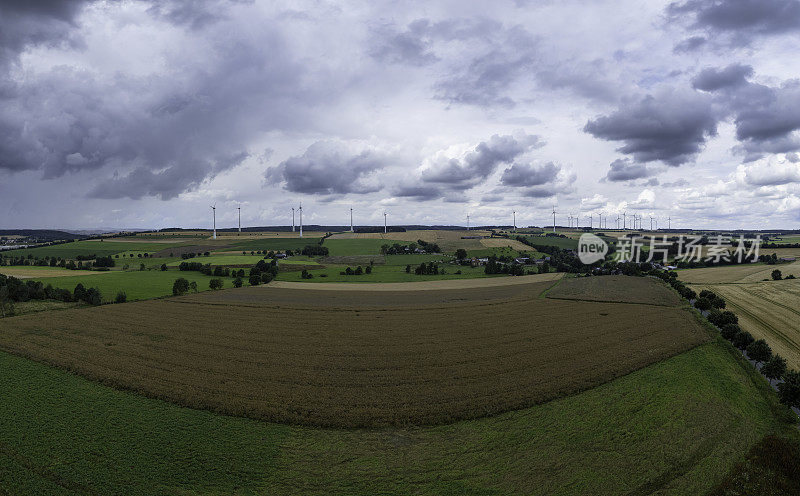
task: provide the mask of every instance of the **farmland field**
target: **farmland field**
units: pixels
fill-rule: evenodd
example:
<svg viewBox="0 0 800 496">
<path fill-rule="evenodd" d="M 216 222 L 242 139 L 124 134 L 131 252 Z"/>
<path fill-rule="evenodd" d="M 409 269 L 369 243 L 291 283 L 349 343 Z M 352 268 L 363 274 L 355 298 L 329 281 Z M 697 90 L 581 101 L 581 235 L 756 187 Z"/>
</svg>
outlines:
<svg viewBox="0 0 800 496">
<path fill-rule="evenodd" d="M 698 292 L 704 289 L 710 290 L 725 298 L 728 308 L 738 315 L 740 326 L 757 338 L 764 338 L 773 350 L 784 357 L 791 368 L 800 370 L 800 280 L 784 280 L 755 283 L 739 284 L 691 284 L 692 289 Z"/>
<path fill-rule="evenodd" d="M 412 494 L 431 495 L 454 494 L 608 495 L 657 493 L 667 495 L 706 494 L 764 435 L 773 434 L 798 437 L 792 425 L 775 417 L 775 401 L 762 379 L 748 373 L 719 342 L 703 345 L 590 390 L 541 405 L 496 416 L 433 427 L 409 427 L 374 430 L 338 430 L 295 427 L 225 416 L 181 407 L 93 383 L 72 374 L 0 352 L 0 485 L 10 494 L 328 494 L 343 495 Z"/>
<path fill-rule="evenodd" d="M 36 279 L 41 278 L 78 276 L 108 274 L 104 272 L 81 270 L 71 270 L 63 268 L 53 267 L 31 266 L 2 266 L 0 269 L 0 274 L 21 278 L 29 278 Z"/>
<path fill-rule="evenodd" d="M 392 265 L 386 264 L 373 266 L 371 274 L 351 275 L 340 274 L 349 266 L 355 270 L 358 264 L 349 265 L 327 265 L 323 268 L 318 269 L 314 266 L 307 267 L 314 277 L 308 280 L 302 280 L 300 272 L 281 272 L 278 276 L 278 281 L 301 281 L 312 284 L 329 282 L 346 283 L 398 283 L 402 282 L 411 283 L 422 281 L 434 281 L 456 279 L 509 277 L 501 275 L 486 275 L 483 267 L 475 267 L 451 265 L 440 265 L 440 271 L 443 267 L 447 274 L 429 275 L 416 275 L 412 270 L 406 274 L 404 265 Z M 369 264 L 363 264 L 363 268 Z"/>
<path fill-rule="evenodd" d="M 670 288 L 660 280 L 648 277 L 641 277 L 633 278 L 625 276 L 596 276 L 592 277 L 571 278 L 565 279 L 546 293 L 548 298 L 629 303 L 636 303 L 657 305 L 676 306 L 681 304 L 683 300 Z"/>
<path fill-rule="evenodd" d="M 709 338 L 689 311 L 660 306 L 541 299 L 539 295 L 551 282 L 513 287 L 518 297 L 489 303 L 469 302 L 411 309 L 365 308 L 363 301 L 391 301 L 399 296 L 390 292 L 350 292 L 353 303 L 313 309 L 329 292 L 308 290 L 287 303 L 277 305 L 263 288 L 243 288 L 226 292 L 220 301 L 217 293 L 58 312 L 57 316 L 42 315 L 13 317 L 0 321 L 0 348 L 60 366 L 104 382 L 188 406 L 272 421 L 341 427 L 434 424 L 489 415 L 522 408 L 587 389 L 696 346 Z M 249 295 L 243 306 L 229 300 L 236 294 Z M 262 291 L 262 300 L 252 300 L 253 291 Z"/>
<path fill-rule="evenodd" d="M 210 276 L 206 276 L 198 272 L 179 272 L 174 270 L 166 271 L 155 270 L 135 271 L 125 271 L 116 270 L 105 272 L 93 272 L 89 275 L 73 275 L 61 277 L 51 277 L 40 279 L 45 285 L 50 284 L 55 288 L 61 288 L 73 291 L 79 282 L 87 288 L 96 287 L 100 290 L 104 301 L 112 301 L 118 291 L 124 291 L 129 301 L 161 297 L 171 295 L 174 280 L 180 277 L 196 282 L 200 291 L 209 289 Z M 230 288 L 231 281 L 226 279 L 225 284 Z"/>
<path fill-rule="evenodd" d="M 205 264 L 209 264 L 213 266 L 253 266 L 260 260 L 264 259 L 264 255 L 231 255 L 218 255 L 214 254 L 209 256 L 196 257 L 188 259 L 181 259 L 175 260 L 167 264 L 170 267 L 177 267 L 183 262 L 195 262 Z"/>
<path fill-rule="evenodd" d="M 678 270 L 678 278 L 685 283 L 702 284 L 717 284 L 758 282 L 771 278 L 772 271 L 776 269 L 781 270 L 784 277 L 790 274 L 800 277 L 800 262 L 771 265 L 757 263 L 726 266 Z"/>
<path fill-rule="evenodd" d="M 153 253 L 158 250 L 167 249 L 174 246 L 180 246 L 182 243 L 155 243 L 131 241 L 116 241 L 110 242 L 95 240 L 87 240 L 48 246 L 7 251 L 2 254 L 6 256 L 15 256 L 54 257 L 72 259 L 79 255 L 88 256 L 92 255 L 107 256 L 129 251 Z"/>
</svg>

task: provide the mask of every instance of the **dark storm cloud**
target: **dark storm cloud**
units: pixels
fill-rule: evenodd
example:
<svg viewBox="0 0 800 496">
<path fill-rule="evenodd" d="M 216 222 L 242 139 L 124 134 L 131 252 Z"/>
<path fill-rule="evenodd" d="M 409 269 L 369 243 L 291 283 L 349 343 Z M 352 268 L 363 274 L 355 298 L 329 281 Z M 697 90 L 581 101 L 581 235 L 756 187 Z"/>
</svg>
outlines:
<svg viewBox="0 0 800 496">
<path fill-rule="evenodd" d="M 748 44 L 754 36 L 782 34 L 797 31 L 800 27 L 800 1 L 796 0 L 689 0 L 682 2 L 673 2 L 667 8 L 667 14 L 671 19 L 681 22 L 689 18 L 691 28 L 707 30 L 712 33 L 728 35 L 733 44 Z"/>
<path fill-rule="evenodd" d="M 504 171 L 501 177 L 501 184 L 508 186 L 520 186 L 524 187 L 539 186 L 554 181 L 562 168 L 552 162 L 549 162 L 538 166 L 531 164 L 523 164 L 515 163 Z"/>
<path fill-rule="evenodd" d="M 511 163 L 519 156 L 543 145 L 539 137 L 534 135 L 525 135 L 518 137 L 507 135 L 494 135 L 487 141 L 479 143 L 476 147 L 462 158 L 451 158 L 438 163 L 431 169 L 422 174 L 422 181 L 428 183 L 435 183 L 446 187 L 447 189 L 461 191 L 474 187 L 496 171 L 498 166 Z"/>
<path fill-rule="evenodd" d="M 647 178 L 653 174 L 646 165 L 634 163 L 628 159 L 617 159 L 610 164 L 610 169 L 605 177 L 605 180 L 615 182 L 628 181 L 638 179 Z"/>
<path fill-rule="evenodd" d="M 202 182 L 242 162 L 230 157 L 245 157 L 248 152 L 248 145 L 265 133 L 275 129 L 292 130 L 312 122 L 311 109 L 335 90 L 336 81 L 330 78 L 318 86 L 313 73 L 290 54 L 281 34 L 267 22 L 262 25 L 258 39 L 243 38 L 222 21 L 202 29 L 197 35 L 216 39 L 213 46 L 201 55 L 188 51 L 181 63 L 179 78 L 170 70 L 145 77 L 105 75 L 56 65 L 50 72 L 32 73 L 8 90 L 0 108 L 0 169 L 13 171 L 40 170 L 44 178 L 56 178 L 66 174 L 92 171 L 90 196 L 101 198 L 156 196 L 166 200 L 198 187 Z M 187 47 L 174 47 L 178 54 Z"/>
<path fill-rule="evenodd" d="M 677 166 L 693 159 L 705 143 L 707 138 L 716 135 L 717 119 L 710 97 L 693 92 L 666 92 L 654 97 L 649 95 L 636 103 L 625 105 L 609 115 L 601 116 L 587 122 L 583 130 L 598 138 L 610 141 L 618 141 L 624 143 L 616 150 L 633 157 L 634 161 L 641 163 L 660 161 L 672 166 Z"/>
<path fill-rule="evenodd" d="M 22 0 L 7 0 L 0 3 L 0 71 L 4 71 L 4 66 L 15 61 L 20 52 L 29 46 L 42 45 L 55 45 L 70 41 L 70 35 L 74 28 L 75 18 L 85 4 L 89 4 L 88 0 L 44 0 L 40 1 Z"/>
<path fill-rule="evenodd" d="M 391 164 L 391 158 L 385 154 L 370 149 L 354 151 L 342 143 L 321 141 L 310 145 L 303 155 L 291 157 L 281 163 L 276 167 L 269 168 L 266 173 L 267 182 L 273 184 L 283 183 L 286 190 L 297 193 L 314 194 L 345 194 L 350 193 L 361 194 L 379 191 L 383 187 L 375 184 L 368 184 L 363 181 L 368 178 L 375 172 Z"/>
<path fill-rule="evenodd" d="M 693 79 L 693 87 L 715 94 L 717 103 L 727 114 L 732 115 L 736 129 L 736 137 L 740 144 L 736 149 L 744 154 L 747 162 L 761 157 L 766 153 L 780 153 L 800 149 L 800 141 L 794 132 L 800 130 L 800 80 L 790 80 L 777 87 L 772 87 L 747 81 L 753 74 L 752 68 L 745 65 L 733 64 L 723 68 L 706 68 Z"/>
<path fill-rule="evenodd" d="M 748 65 L 732 64 L 728 66 L 720 69 L 714 68 L 707 68 L 703 70 L 692 80 L 692 84 L 695 89 L 711 92 L 724 88 L 741 86 L 747 83 L 747 79 L 751 77 L 754 72 L 752 67 Z"/>
<path fill-rule="evenodd" d="M 409 186 L 401 186 L 392 192 L 393 196 L 413 199 L 419 201 L 425 201 L 443 197 L 443 193 L 441 189 L 434 186 L 429 186 L 411 185 Z"/>
</svg>

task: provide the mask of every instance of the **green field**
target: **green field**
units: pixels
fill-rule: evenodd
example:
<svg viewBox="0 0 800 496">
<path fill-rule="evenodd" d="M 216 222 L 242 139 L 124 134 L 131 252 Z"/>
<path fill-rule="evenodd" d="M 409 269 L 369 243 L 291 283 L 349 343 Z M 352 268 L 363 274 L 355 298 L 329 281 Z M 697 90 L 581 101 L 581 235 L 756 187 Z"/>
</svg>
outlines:
<svg viewBox="0 0 800 496">
<path fill-rule="evenodd" d="M 577 249 L 578 239 L 547 236 L 525 236 L 534 244 L 549 246 L 555 246 L 564 249 Z"/>
<path fill-rule="evenodd" d="M 703 494 L 724 478 L 730 468 L 762 437 L 773 432 L 797 439 L 797 430 L 777 417 L 785 413 L 760 377 L 742 367 L 721 341 L 702 346 L 580 394 L 519 411 L 437 427 L 339 430 L 294 427 L 224 416 L 180 407 L 113 389 L 22 358 L 0 352 L 0 487 L 10 494 L 310 494 L 615 494 Z"/>
<path fill-rule="evenodd" d="M 305 237 L 303 238 L 278 238 L 252 239 L 240 241 L 234 241 L 226 245 L 226 249 L 233 250 L 250 251 L 267 250 L 277 251 L 290 250 L 296 251 L 301 250 L 308 245 L 318 245 L 320 238 L 316 237 Z"/>
<path fill-rule="evenodd" d="M 410 244 L 408 242 L 380 239 L 366 238 L 364 239 L 326 239 L 323 245 L 329 249 L 330 255 L 335 256 L 358 255 L 377 255 L 381 253 L 381 247 L 384 245 L 390 245 L 397 243 L 404 245 Z"/>
<path fill-rule="evenodd" d="M 152 243 L 131 241 L 119 242 L 92 240 L 88 240 L 49 246 L 9 251 L 2 252 L 7 256 L 32 256 L 41 258 L 46 257 L 52 257 L 72 259 L 79 255 L 87 256 L 92 255 L 103 256 L 119 254 L 125 252 L 144 253 L 152 253 L 162 249 L 178 246 L 184 243 Z"/>
<path fill-rule="evenodd" d="M 279 272 L 277 280 L 286 281 L 311 282 L 381 283 L 404 282 L 415 282 L 435 280 L 461 279 L 491 277 L 510 277 L 502 275 L 486 275 L 483 267 L 475 267 L 439 264 L 440 271 L 443 267 L 447 273 L 443 275 L 416 275 L 413 271 L 414 267 L 412 263 L 412 270 L 410 274 L 405 272 L 405 265 L 375 265 L 371 274 L 363 274 L 359 276 L 351 275 L 341 275 L 340 272 L 345 270 L 348 265 L 333 265 L 327 266 L 323 269 L 308 270 L 314 277 L 308 280 L 302 279 L 300 271 L 286 272 Z M 350 265 L 354 270 L 358 265 Z M 462 274 L 455 274 L 459 270 Z M 366 269 L 366 264 L 361 266 Z"/>
<path fill-rule="evenodd" d="M 177 267 L 183 262 L 198 262 L 204 264 L 210 264 L 213 266 L 219 266 L 246 265 L 251 266 L 255 265 L 258 261 L 263 259 L 265 255 L 215 255 L 213 254 L 208 257 L 204 256 L 185 259 L 177 259 L 167 264 L 170 267 Z"/>
<path fill-rule="evenodd" d="M 39 279 L 44 285 L 50 284 L 56 288 L 61 288 L 73 291 L 78 283 L 83 284 L 85 288 L 97 287 L 100 291 L 104 301 L 113 301 L 118 291 L 124 291 L 129 301 L 154 298 L 172 295 L 172 287 L 176 278 L 183 277 L 190 281 L 196 281 L 199 291 L 207 290 L 211 277 L 197 272 L 171 270 L 167 271 L 153 270 L 142 271 L 134 270 L 127 271 L 115 270 L 108 272 L 79 276 L 51 277 Z M 231 278 L 223 278 L 226 287 L 232 287 Z M 131 268 L 139 265 L 135 265 L 131 264 Z"/>
</svg>

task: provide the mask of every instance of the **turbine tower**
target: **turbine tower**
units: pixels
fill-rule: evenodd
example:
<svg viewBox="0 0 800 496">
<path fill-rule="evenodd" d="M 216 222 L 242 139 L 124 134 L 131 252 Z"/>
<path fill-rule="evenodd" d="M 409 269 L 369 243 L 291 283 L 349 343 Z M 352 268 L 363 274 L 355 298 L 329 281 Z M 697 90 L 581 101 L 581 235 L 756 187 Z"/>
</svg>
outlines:
<svg viewBox="0 0 800 496">
<path fill-rule="evenodd" d="M 387 213 L 385 212 L 383 213 L 384 217 L 384 234 L 387 234 Z"/>
<path fill-rule="evenodd" d="M 213 239 L 216 239 L 217 237 L 216 233 L 215 220 L 215 212 L 216 208 L 215 204 L 210 207 L 211 209 L 212 207 L 213 223 Z"/>
<path fill-rule="evenodd" d="M 467 219 L 467 229 L 469 232 L 470 228 L 470 217 L 468 213 L 466 217 Z"/>
<path fill-rule="evenodd" d="M 623 230 L 625 230 L 627 229 L 626 222 L 626 212 L 623 212 Z"/>
<path fill-rule="evenodd" d="M 653 218 L 654 217 L 650 216 L 650 231 L 654 230 L 653 229 Z"/>
<path fill-rule="evenodd" d="M 350 211 L 350 215 L 351 227 L 350 232 L 354 232 L 353 217 L 353 209 L 351 206 Z"/>
<path fill-rule="evenodd" d="M 619 230 L 619 226 L 621 218 L 620 217 L 618 213 L 618 217 L 616 219 L 616 229 Z"/>
<path fill-rule="evenodd" d="M 515 215 L 515 211 L 512 211 L 513 229 L 514 233 L 516 233 L 516 226 Z"/>
<path fill-rule="evenodd" d="M 292 212 L 292 232 L 295 232 L 295 208 L 293 207 L 291 208 Z"/>
<path fill-rule="evenodd" d="M 554 204 L 553 207 L 553 211 L 552 209 L 553 219 L 553 231 L 555 234 L 556 230 L 556 212 Z"/>
<path fill-rule="evenodd" d="M 591 230 L 593 227 L 593 214 L 590 213 L 589 218 L 590 216 L 590 224 L 589 229 Z"/>
<path fill-rule="evenodd" d="M 238 232 L 241 233 L 241 206 L 239 206 L 238 208 L 237 206 L 238 214 Z"/>
<path fill-rule="evenodd" d="M 302 238 L 303 236 L 303 226 L 302 209 L 302 205 L 301 203 L 298 209 L 299 217 L 299 237 Z"/>
<path fill-rule="evenodd" d="M 669 217 L 668 220 L 668 230 L 671 230 L 671 217 Z"/>
</svg>

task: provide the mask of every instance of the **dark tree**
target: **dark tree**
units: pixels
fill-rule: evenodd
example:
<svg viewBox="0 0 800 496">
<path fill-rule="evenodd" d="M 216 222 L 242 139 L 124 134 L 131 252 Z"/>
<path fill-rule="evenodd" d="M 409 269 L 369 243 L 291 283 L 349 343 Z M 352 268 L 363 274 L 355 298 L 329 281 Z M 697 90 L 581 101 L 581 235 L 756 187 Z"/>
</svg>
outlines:
<svg viewBox="0 0 800 496">
<path fill-rule="evenodd" d="M 224 284 L 223 280 L 219 278 L 214 278 L 209 281 L 209 285 L 210 289 L 215 290 L 222 289 L 222 288 Z"/>
<path fill-rule="evenodd" d="M 248 281 L 251 286 L 256 286 L 260 284 L 261 279 L 260 274 L 256 273 L 255 274 L 251 274 Z"/>
<path fill-rule="evenodd" d="M 735 335 L 732 343 L 736 347 L 741 350 L 746 349 L 754 340 L 753 336 L 749 332 L 745 331 L 740 331 Z"/>
<path fill-rule="evenodd" d="M 167 266 L 166 264 L 162 264 L 160 268 L 161 271 L 167 271 Z"/>
<path fill-rule="evenodd" d="M 792 370 L 785 373 L 784 376 L 784 382 L 778 385 L 778 395 L 781 402 L 791 407 L 800 407 L 800 373 Z"/>
<path fill-rule="evenodd" d="M 239 288 L 243 286 L 243 281 L 241 277 L 236 277 L 233 281 L 233 286 L 237 288 Z"/>
<path fill-rule="evenodd" d="M 198 291 L 197 282 L 195 281 L 191 281 L 189 284 L 189 289 L 195 293 L 199 292 Z"/>
<path fill-rule="evenodd" d="M 365 273 L 367 274 L 371 274 L 372 272 L 372 265 L 370 265 L 365 268 Z"/>
<path fill-rule="evenodd" d="M 695 301 L 694 305 L 697 309 L 702 311 L 706 311 L 711 309 L 711 303 L 708 299 L 701 296 Z"/>
<path fill-rule="evenodd" d="M 455 254 L 455 258 L 458 260 L 463 260 L 467 258 L 468 256 L 466 250 L 462 248 L 460 248 L 456 250 Z"/>
<path fill-rule="evenodd" d="M 747 354 L 750 359 L 754 360 L 758 363 L 762 363 L 768 361 L 772 356 L 772 350 L 764 339 L 759 339 L 748 345 L 746 349 Z"/>
<path fill-rule="evenodd" d="M 782 272 L 779 270 L 777 269 L 772 271 L 771 276 L 773 280 L 781 280 L 782 278 Z"/>
<path fill-rule="evenodd" d="M 184 278 L 179 278 L 174 281 L 173 288 L 173 295 L 181 295 L 185 293 L 189 290 L 189 281 Z"/>
<path fill-rule="evenodd" d="M 125 303 L 127 300 L 127 296 L 125 292 L 123 291 L 119 291 L 116 296 L 114 301 L 116 302 L 114 303 Z"/>
<path fill-rule="evenodd" d="M 770 380 L 770 381 L 779 379 L 786 373 L 787 369 L 786 360 L 776 353 L 770 360 L 765 363 L 761 370 L 764 376 Z"/>
<path fill-rule="evenodd" d="M 721 334 L 723 338 L 729 341 L 732 341 L 737 333 L 741 331 L 741 328 L 736 324 L 727 324 L 721 328 Z"/>
</svg>

